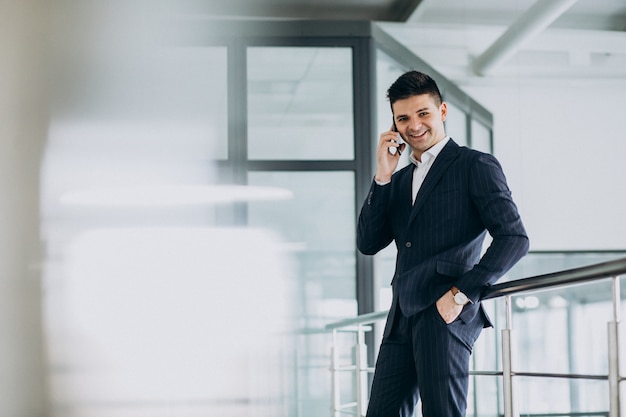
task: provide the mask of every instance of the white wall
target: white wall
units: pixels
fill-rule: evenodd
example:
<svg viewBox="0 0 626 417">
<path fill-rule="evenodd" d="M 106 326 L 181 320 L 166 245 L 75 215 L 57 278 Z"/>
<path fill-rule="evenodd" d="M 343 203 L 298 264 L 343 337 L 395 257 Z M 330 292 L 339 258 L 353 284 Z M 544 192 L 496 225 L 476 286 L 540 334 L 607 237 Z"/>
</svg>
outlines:
<svg viewBox="0 0 626 417">
<path fill-rule="evenodd" d="M 532 250 L 593 250 L 626 249 L 626 140 L 624 136 L 624 123 L 626 119 L 626 80 L 592 80 L 575 82 L 559 80 L 527 82 L 519 81 L 461 85 L 464 90 L 494 113 L 494 151 L 502 163 L 530 236 Z"/>
<path fill-rule="evenodd" d="M 39 5 L 37 0 L 9 0 L 2 3 L 0 14 L 0 301 L 0 417 L 46 416 L 47 403 L 42 337 L 41 297 L 39 259 L 40 246 L 39 241 L 38 183 L 40 149 L 45 132 L 45 118 L 40 73 L 43 39 L 42 32 L 46 6 Z"/>
</svg>

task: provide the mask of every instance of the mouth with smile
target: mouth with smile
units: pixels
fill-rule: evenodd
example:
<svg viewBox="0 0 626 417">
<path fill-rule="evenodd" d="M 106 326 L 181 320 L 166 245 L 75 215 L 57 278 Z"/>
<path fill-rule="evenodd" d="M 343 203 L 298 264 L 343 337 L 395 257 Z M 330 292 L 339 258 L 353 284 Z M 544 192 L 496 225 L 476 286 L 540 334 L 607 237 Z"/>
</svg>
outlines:
<svg viewBox="0 0 626 417">
<path fill-rule="evenodd" d="M 429 130 L 427 129 L 425 130 L 419 131 L 411 133 L 408 135 L 411 139 L 418 140 L 424 139 Z"/>
</svg>

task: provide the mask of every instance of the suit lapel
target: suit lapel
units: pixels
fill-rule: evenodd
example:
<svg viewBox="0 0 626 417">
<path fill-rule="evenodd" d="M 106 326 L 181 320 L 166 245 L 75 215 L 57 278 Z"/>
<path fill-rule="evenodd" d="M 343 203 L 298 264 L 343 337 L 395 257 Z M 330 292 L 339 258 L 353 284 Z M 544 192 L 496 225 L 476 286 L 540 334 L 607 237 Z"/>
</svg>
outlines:
<svg viewBox="0 0 626 417">
<path fill-rule="evenodd" d="M 450 165 L 456 158 L 458 153 L 459 147 L 451 138 L 438 155 L 425 178 L 423 183 L 419 190 L 409 218 L 409 223 L 412 222 L 419 212 L 428 196 L 435 187 Z"/>
<path fill-rule="evenodd" d="M 401 190 L 403 195 L 400 196 L 402 206 L 407 205 L 412 207 L 412 179 L 415 166 L 412 162 L 410 165 L 403 169 L 399 176 L 399 185 L 398 189 Z M 407 189 L 408 193 L 404 194 Z"/>
</svg>

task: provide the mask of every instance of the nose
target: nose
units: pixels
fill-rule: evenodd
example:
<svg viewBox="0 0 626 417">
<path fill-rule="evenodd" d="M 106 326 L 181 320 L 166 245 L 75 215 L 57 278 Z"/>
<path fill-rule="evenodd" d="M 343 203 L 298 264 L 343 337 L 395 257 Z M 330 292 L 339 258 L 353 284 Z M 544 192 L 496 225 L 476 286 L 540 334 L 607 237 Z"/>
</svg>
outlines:
<svg viewBox="0 0 626 417">
<path fill-rule="evenodd" d="M 416 119 L 412 120 L 411 120 L 408 127 L 409 127 L 409 130 L 415 131 L 419 130 L 422 126 L 422 124 L 420 120 Z"/>
</svg>

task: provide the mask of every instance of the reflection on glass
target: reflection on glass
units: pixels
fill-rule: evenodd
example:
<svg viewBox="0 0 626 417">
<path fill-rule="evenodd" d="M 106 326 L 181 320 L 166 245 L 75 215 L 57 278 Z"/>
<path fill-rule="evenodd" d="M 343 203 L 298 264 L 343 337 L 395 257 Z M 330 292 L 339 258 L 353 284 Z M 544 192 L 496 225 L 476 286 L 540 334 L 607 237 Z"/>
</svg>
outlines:
<svg viewBox="0 0 626 417">
<path fill-rule="evenodd" d="M 472 148 L 483 152 L 490 153 L 492 152 L 491 139 L 491 130 L 487 127 L 481 123 L 475 120 L 472 120 L 471 125 L 471 130 L 472 140 L 471 145 Z"/>
<path fill-rule="evenodd" d="M 354 158 L 353 134 L 352 53 L 351 48 L 288 47 L 249 47 L 248 52 L 248 150 L 249 160 L 350 160 Z"/>
</svg>

